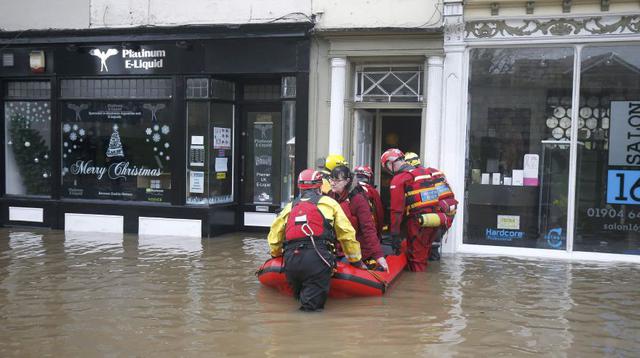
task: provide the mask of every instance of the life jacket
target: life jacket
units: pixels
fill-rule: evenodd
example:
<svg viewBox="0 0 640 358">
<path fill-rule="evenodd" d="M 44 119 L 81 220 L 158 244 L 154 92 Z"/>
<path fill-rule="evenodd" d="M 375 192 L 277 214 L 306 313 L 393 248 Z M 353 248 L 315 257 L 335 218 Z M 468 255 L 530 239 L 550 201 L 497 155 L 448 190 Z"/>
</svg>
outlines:
<svg viewBox="0 0 640 358">
<path fill-rule="evenodd" d="M 413 178 L 409 183 L 405 184 L 405 210 L 408 215 L 415 215 L 442 211 L 438 201 L 453 197 L 453 193 L 449 187 L 442 172 L 432 168 L 417 167 L 407 172 L 409 172 Z"/>
<path fill-rule="evenodd" d="M 313 195 L 307 200 L 296 199 L 292 204 L 291 210 L 289 214 L 285 228 L 285 244 L 294 240 L 308 239 L 310 234 L 314 240 L 324 240 L 332 243 L 335 242 L 335 234 L 332 225 L 324 216 L 318 207 L 318 203 L 321 197 L 320 195 Z"/>
</svg>

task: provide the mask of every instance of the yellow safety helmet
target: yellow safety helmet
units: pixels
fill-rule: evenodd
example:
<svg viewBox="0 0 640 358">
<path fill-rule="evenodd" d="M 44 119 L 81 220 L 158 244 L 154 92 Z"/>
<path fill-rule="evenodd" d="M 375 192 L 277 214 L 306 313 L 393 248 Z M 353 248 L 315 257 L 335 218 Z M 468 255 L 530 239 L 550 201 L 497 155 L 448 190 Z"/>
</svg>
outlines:
<svg viewBox="0 0 640 358">
<path fill-rule="evenodd" d="M 347 166 L 348 164 L 346 160 L 342 155 L 336 154 L 330 154 L 326 159 L 325 164 L 325 168 L 331 171 L 335 168 L 339 166 Z"/>
<path fill-rule="evenodd" d="M 412 152 L 406 152 L 404 157 L 406 162 L 411 165 L 413 166 L 417 166 L 421 165 L 421 161 L 419 157 L 416 153 Z"/>
</svg>

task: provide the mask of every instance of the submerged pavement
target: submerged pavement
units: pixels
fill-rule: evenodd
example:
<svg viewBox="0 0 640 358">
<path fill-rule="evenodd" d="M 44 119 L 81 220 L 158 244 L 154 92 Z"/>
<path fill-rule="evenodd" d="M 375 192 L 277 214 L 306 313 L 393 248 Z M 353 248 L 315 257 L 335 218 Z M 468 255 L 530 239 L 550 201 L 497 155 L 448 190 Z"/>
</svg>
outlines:
<svg viewBox="0 0 640 358">
<path fill-rule="evenodd" d="M 408 355 L 478 356 L 491 355 L 598 356 L 635 357 L 640 351 L 640 265 L 558 261 L 460 255 L 444 257 L 423 273 L 404 272 L 383 298 L 331 299 L 323 313 L 307 314 L 298 312 L 295 301 L 259 284 L 253 271 L 268 258 L 265 234 L 239 233 L 209 239 L 73 233 L 42 229 L 0 228 L 0 356 L 213 356 L 246 355 L 252 356 L 327 355 L 357 356 Z"/>
</svg>

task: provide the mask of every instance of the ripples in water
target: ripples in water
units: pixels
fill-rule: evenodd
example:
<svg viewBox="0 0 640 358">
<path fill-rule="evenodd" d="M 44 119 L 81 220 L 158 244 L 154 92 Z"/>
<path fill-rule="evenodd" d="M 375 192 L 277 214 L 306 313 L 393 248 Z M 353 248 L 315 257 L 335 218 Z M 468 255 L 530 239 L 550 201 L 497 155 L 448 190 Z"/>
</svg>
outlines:
<svg viewBox="0 0 640 358">
<path fill-rule="evenodd" d="M 0 356 L 84 356 L 107 355 L 125 356 L 246 355 L 282 356 L 297 355 L 457 355 L 637 356 L 640 349 L 640 268 L 631 264 L 606 264 L 473 256 L 444 257 L 441 262 L 432 264 L 427 273 L 403 273 L 385 297 L 330 300 L 324 313 L 302 315 L 292 299 L 259 285 L 253 271 L 268 258 L 265 236 L 258 234 L 234 234 L 211 239 L 70 233 L 46 230 L 34 231 L 0 229 Z"/>
</svg>

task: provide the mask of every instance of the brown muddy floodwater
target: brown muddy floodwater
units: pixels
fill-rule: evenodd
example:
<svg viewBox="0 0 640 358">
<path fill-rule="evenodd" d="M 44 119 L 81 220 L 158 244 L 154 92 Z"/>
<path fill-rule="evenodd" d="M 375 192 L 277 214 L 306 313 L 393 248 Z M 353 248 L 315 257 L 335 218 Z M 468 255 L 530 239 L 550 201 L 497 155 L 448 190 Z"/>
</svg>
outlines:
<svg viewBox="0 0 640 358">
<path fill-rule="evenodd" d="M 210 239 L 167 238 L 95 234 L 65 234 L 59 231 L 22 229 L 0 229 L 0 356 L 43 356 L 66 357 L 111 356 L 265 356 L 269 357 L 338 355 L 343 356 L 382 356 L 387 355 L 430 356 L 591 356 L 640 357 L 640 266 L 630 264 L 604 264 L 473 256 L 445 257 L 424 273 L 404 272 L 386 296 L 381 298 L 330 300 L 322 313 L 300 313 L 294 300 L 259 285 L 253 271 L 268 257 L 264 234 L 236 234 Z"/>
</svg>

